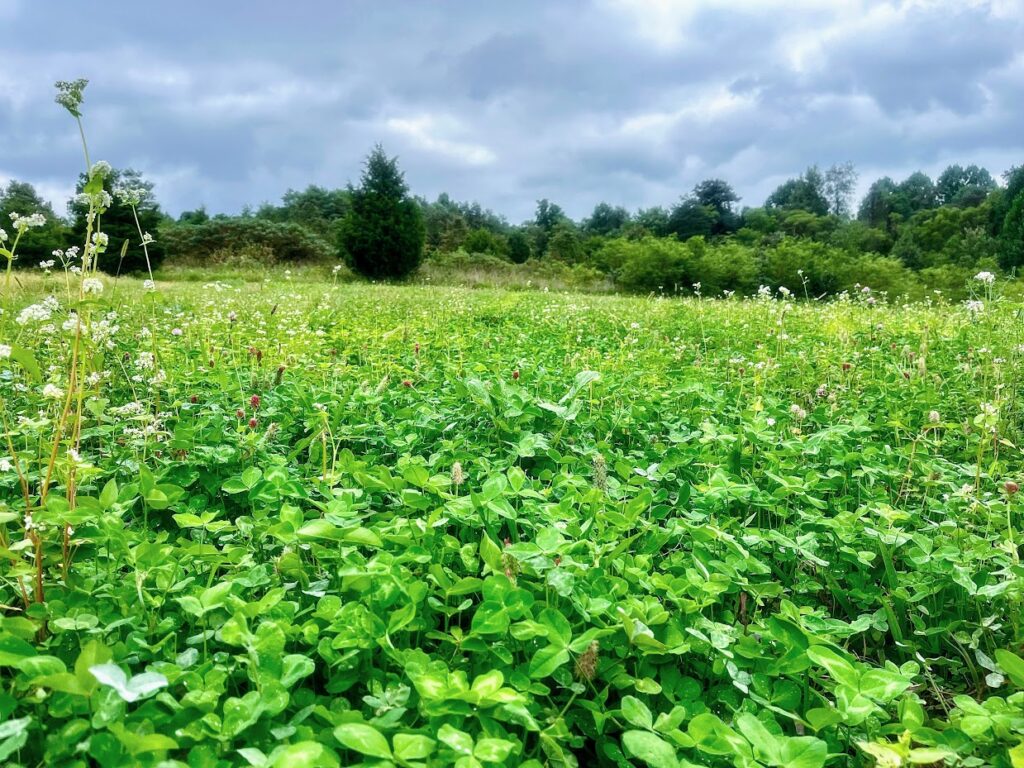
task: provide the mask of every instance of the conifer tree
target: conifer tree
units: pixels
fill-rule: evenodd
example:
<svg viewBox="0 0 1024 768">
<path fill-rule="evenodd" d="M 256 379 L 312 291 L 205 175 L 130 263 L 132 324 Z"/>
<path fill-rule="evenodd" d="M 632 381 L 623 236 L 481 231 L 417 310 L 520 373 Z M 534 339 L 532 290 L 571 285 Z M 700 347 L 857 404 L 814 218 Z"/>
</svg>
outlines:
<svg viewBox="0 0 1024 768">
<path fill-rule="evenodd" d="M 359 187 L 350 187 L 350 207 L 340 230 L 339 245 L 342 255 L 356 272 L 372 278 L 402 278 L 418 268 L 422 257 L 425 233 L 419 206 L 411 197 L 396 158 L 388 158 L 381 146 L 377 145 L 367 158 Z"/>
</svg>

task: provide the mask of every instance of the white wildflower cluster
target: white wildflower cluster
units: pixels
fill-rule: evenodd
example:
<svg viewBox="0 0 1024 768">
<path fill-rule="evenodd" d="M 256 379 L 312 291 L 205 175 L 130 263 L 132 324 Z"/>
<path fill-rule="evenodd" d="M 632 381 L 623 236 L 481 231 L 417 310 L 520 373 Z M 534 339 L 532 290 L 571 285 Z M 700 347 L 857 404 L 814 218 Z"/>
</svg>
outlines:
<svg viewBox="0 0 1024 768">
<path fill-rule="evenodd" d="M 14 227 L 19 233 L 23 233 L 29 229 L 43 227 L 46 222 L 45 216 L 40 213 L 36 213 L 25 216 L 12 211 L 10 218 Z"/>
<path fill-rule="evenodd" d="M 142 236 L 142 241 L 143 245 L 151 244 L 155 242 L 155 238 L 148 232 L 144 232 Z"/>
<path fill-rule="evenodd" d="M 104 189 L 92 194 L 88 193 L 80 193 L 75 196 L 74 202 L 79 205 L 85 206 L 90 208 L 89 215 L 90 219 L 95 212 L 103 213 L 111 206 L 113 199 L 109 192 Z"/>
<path fill-rule="evenodd" d="M 790 407 L 790 412 L 794 417 L 797 421 L 801 421 L 807 417 L 807 412 L 799 405 L 794 403 Z"/>
<path fill-rule="evenodd" d="M 770 300 L 773 298 L 773 294 L 771 288 L 764 285 L 760 285 L 757 291 L 756 298 L 763 300 Z"/>
<path fill-rule="evenodd" d="M 982 283 L 986 285 L 993 285 L 997 277 L 994 274 L 988 271 L 981 271 L 974 276 L 974 280 Z"/>
<path fill-rule="evenodd" d="M 120 406 L 114 407 L 110 409 L 110 413 L 117 416 L 137 416 L 146 412 L 146 407 L 141 401 L 132 401 Z"/>
<path fill-rule="evenodd" d="M 52 399 L 59 399 L 63 397 L 65 393 L 61 388 L 51 383 L 47 383 L 43 388 L 42 393 L 45 398 Z"/>
<path fill-rule="evenodd" d="M 964 307 L 970 314 L 975 315 L 982 313 L 984 310 L 984 303 L 979 300 L 969 300 L 964 302 Z"/>
<path fill-rule="evenodd" d="M 0 473 L 7 473 L 13 471 L 13 466 L 10 460 L 6 458 L 0 458 Z"/>
<path fill-rule="evenodd" d="M 12 348 L 10 345 L 0 344 L 0 359 L 5 359 L 10 357 L 12 352 Z"/>
<path fill-rule="evenodd" d="M 94 163 L 91 168 L 89 174 L 90 178 L 94 178 L 98 177 L 103 178 L 107 178 L 113 171 L 111 164 L 103 159 Z"/>
<path fill-rule="evenodd" d="M 57 92 L 55 102 L 62 106 L 75 117 L 81 117 L 80 107 L 83 99 L 83 92 L 88 83 L 88 79 L 78 79 L 71 81 L 58 81 L 55 85 Z"/>
<path fill-rule="evenodd" d="M 126 185 L 119 185 L 114 191 L 114 195 L 122 203 L 136 208 L 146 198 L 147 191 L 144 187 L 130 187 Z"/>
<path fill-rule="evenodd" d="M 55 266 L 55 260 L 51 259 L 39 262 L 39 267 L 47 273 Z"/>
<path fill-rule="evenodd" d="M 5 242 L 9 239 L 8 233 L 4 230 L 5 229 L 0 228 L 0 243 Z"/>
<path fill-rule="evenodd" d="M 53 312 L 59 308 L 59 302 L 52 296 L 46 298 L 43 302 L 25 307 L 15 319 L 16 323 L 23 326 L 33 322 L 45 322 L 50 320 Z"/>
<path fill-rule="evenodd" d="M 90 335 L 94 342 L 109 349 L 114 349 L 113 338 L 121 328 L 117 323 L 118 316 L 114 311 L 101 318 L 93 321 L 90 327 Z"/>
<path fill-rule="evenodd" d="M 135 366 L 141 369 L 149 369 L 153 367 L 155 359 L 153 353 L 149 352 L 140 352 L 138 357 L 135 361 Z"/>
<path fill-rule="evenodd" d="M 155 291 L 155 282 L 150 279 L 146 279 L 143 284 L 144 289 L 147 291 Z"/>
<path fill-rule="evenodd" d="M 88 278 L 85 278 L 82 283 L 82 289 L 84 293 L 98 295 L 102 293 L 104 289 L 104 284 L 99 278 L 92 277 Z"/>
<path fill-rule="evenodd" d="M 779 294 L 785 298 L 789 298 L 792 294 L 790 290 L 784 286 L 780 286 L 778 289 Z"/>
</svg>

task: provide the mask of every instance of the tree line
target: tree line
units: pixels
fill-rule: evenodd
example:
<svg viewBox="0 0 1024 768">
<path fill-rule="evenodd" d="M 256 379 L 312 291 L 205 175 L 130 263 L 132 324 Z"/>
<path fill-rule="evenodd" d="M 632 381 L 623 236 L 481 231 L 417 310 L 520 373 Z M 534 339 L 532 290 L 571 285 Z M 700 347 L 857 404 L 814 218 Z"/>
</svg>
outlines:
<svg viewBox="0 0 1024 768">
<path fill-rule="evenodd" d="M 1024 166 L 1008 170 L 999 184 L 989 171 L 975 165 L 950 165 L 935 180 L 918 171 L 899 181 L 886 176 L 873 182 L 859 205 L 853 205 L 858 173 L 849 162 L 824 169 L 814 166 L 782 183 L 757 207 L 739 207 L 740 199 L 729 182 L 716 178 L 702 180 L 670 206 L 631 211 L 601 201 L 586 218 L 574 222 L 555 201 L 539 200 L 533 218 L 518 225 L 474 202 L 460 202 L 443 193 L 432 201 L 412 195 L 396 160 L 378 146 L 367 157 L 359 183 L 335 189 L 314 186 L 286 192 L 279 204 L 266 203 L 237 215 L 209 214 L 202 206 L 173 218 L 163 213 L 148 182 L 134 169 L 115 171 L 107 181 L 111 191 L 126 185 L 142 192 L 138 213 L 143 230 L 156 237 L 148 252 L 155 267 L 164 259 L 195 264 L 256 264 L 345 261 L 355 272 L 373 278 L 403 278 L 416 270 L 424 258 L 488 265 L 546 262 L 598 274 L 627 290 L 674 292 L 697 290 L 750 292 L 764 285 L 828 294 L 862 285 L 904 294 L 910 286 L 957 290 L 976 269 L 1014 273 L 1024 261 Z M 21 253 L 44 262 L 78 240 L 85 231 L 85 212 L 72 201 L 65 216 L 58 216 L 27 182 L 11 181 L 0 193 L 0 220 L 7 221 L 11 212 L 44 214 L 47 226 L 32 231 L 19 248 Z M 145 267 L 132 213 L 114 196 L 101 224 L 117 247 L 109 248 L 101 267 L 109 272 L 133 272 Z"/>
</svg>

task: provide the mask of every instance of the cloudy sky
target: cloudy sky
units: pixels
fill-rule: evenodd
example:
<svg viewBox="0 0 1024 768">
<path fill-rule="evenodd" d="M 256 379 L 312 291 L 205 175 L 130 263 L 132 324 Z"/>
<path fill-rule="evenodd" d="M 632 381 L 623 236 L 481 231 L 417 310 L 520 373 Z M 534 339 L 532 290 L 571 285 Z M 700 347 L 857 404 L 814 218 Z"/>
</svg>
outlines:
<svg viewBox="0 0 1024 768">
<path fill-rule="evenodd" d="M 415 194 L 476 200 L 517 222 L 531 216 L 536 200 L 545 196 L 581 218 L 601 199 L 630 208 L 671 203 L 703 178 L 719 176 L 733 183 L 746 205 L 759 205 L 776 184 L 812 163 L 855 162 L 864 188 L 881 174 L 901 178 L 917 168 L 934 175 L 950 162 L 980 162 L 996 174 L 1024 161 L 1024 0 L 918 0 L 912 3 L 859 0 L 519 0 L 513 2 L 179 0 L 174 3 L 62 0 L 0 0 L 0 183 L 11 177 L 31 181 L 60 208 L 82 163 L 74 123 L 52 101 L 52 81 L 87 76 L 86 126 L 94 158 L 140 169 L 157 184 L 157 197 L 171 214 L 204 204 L 212 211 L 234 212 L 312 183 L 333 187 L 357 180 L 362 159 L 376 140 L 398 157 Z"/>
</svg>

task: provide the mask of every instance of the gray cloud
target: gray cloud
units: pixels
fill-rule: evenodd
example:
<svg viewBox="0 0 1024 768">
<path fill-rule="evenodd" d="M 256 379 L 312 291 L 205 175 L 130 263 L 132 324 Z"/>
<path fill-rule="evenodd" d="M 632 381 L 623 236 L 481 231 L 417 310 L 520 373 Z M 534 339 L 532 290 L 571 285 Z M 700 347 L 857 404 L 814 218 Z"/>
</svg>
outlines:
<svg viewBox="0 0 1024 768">
<path fill-rule="evenodd" d="M 474 199 L 519 221 L 531 215 L 536 198 L 549 197 L 580 218 L 602 199 L 631 208 L 670 203 L 704 177 L 723 176 L 737 188 L 745 204 L 758 205 L 777 183 L 812 163 L 855 162 L 864 186 L 880 174 L 901 176 L 920 167 L 934 175 L 948 162 L 982 162 L 995 173 L 1024 160 L 1024 0 L 917 0 L 905 2 L 598 0 L 592 2 L 489 4 L 397 2 L 301 3 L 202 3 L 184 0 L 173 7 L 115 1 L 86 7 L 73 0 L 0 0 L 6 54 L 0 64 L 0 176 L 30 180 L 51 198 L 66 195 L 82 163 L 74 125 L 52 102 L 51 85 L 56 78 L 90 77 L 85 118 L 95 157 L 139 168 L 156 181 L 158 196 L 172 214 L 204 203 L 213 210 L 236 211 L 312 182 L 337 187 L 357 178 L 362 158 L 376 140 L 399 156 L 413 190 L 430 198 L 445 190 L 459 199 Z"/>
</svg>

